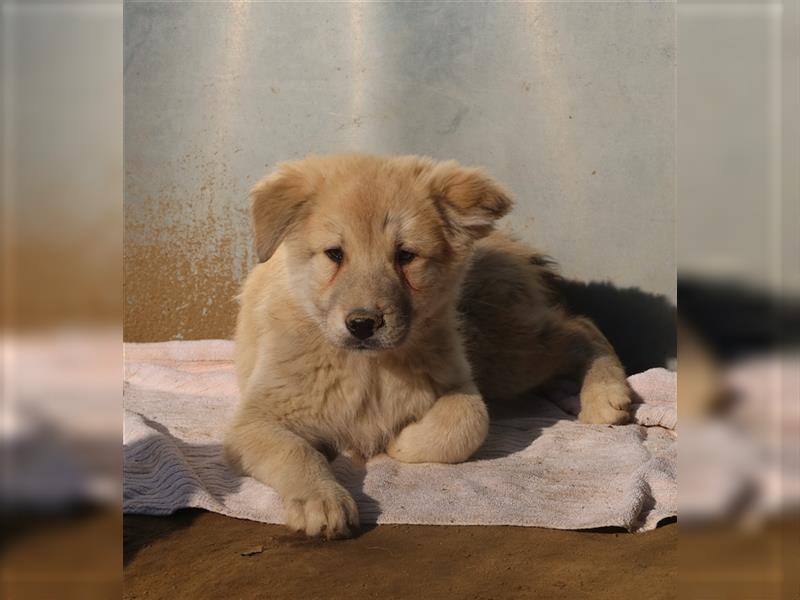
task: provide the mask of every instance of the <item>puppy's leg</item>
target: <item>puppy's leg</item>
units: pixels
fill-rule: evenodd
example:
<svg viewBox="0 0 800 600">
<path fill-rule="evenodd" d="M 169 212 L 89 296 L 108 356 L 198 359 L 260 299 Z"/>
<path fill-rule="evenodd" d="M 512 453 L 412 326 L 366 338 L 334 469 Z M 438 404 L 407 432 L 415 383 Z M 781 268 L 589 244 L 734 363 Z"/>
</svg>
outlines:
<svg viewBox="0 0 800 600">
<path fill-rule="evenodd" d="M 624 369 L 609 342 L 590 320 L 582 318 L 570 318 L 566 325 L 571 333 L 570 338 L 581 345 L 581 350 L 576 353 L 582 357 L 578 367 L 583 376 L 580 393 L 581 409 L 578 419 L 584 423 L 605 424 L 619 424 L 627 422 L 630 416 L 631 391 L 626 378 Z"/>
<path fill-rule="evenodd" d="M 280 494 L 285 506 L 287 525 L 310 536 L 323 535 L 329 539 L 349 536 L 351 526 L 358 526 L 358 511 L 353 498 L 336 480 L 324 456 L 301 437 L 279 424 L 249 413 L 245 410 L 236 421 L 226 437 L 226 453 L 230 461 L 244 472 L 272 487 Z"/>
<path fill-rule="evenodd" d="M 432 462 L 443 463 L 456 463 L 466 461 L 480 446 L 487 436 L 489 423 L 488 412 L 481 396 L 475 390 L 468 393 L 455 393 L 440 397 L 422 419 L 405 427 L 387 447 L 387 454 L 396 460 L 412 463 Z"/>
</svg>

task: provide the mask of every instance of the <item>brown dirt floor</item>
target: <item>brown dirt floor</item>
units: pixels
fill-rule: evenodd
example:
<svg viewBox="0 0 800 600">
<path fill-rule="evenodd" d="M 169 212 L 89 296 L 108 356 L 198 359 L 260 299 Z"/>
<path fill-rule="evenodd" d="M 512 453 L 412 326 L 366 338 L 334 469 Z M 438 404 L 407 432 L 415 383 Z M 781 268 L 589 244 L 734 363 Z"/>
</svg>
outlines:
<svg viewBox="0 0 800 600">
<path fill-rule="evenodd" d="M 122 518 L 119 512 L 113 509 L 84 508 L 53 514 L 36 514 L 0 513 L 0 597 L 4 600 L 102 600 L 122 597 L 122 584 L 120 573 L 122 565 L 121 537 Z"/>
<path fill-rule="evenodd" d="M 280 526 L 261 524 L 188 509 L 171 517 L 125 516 L 124 521 L 124 599 L 129 600 L 162 598 L 195 600 L 209 598 L 332 599 L 429 599 L 448 598 L 469 599 L 544 598 L 651 599 L 676 597 L 677 525 L 673 523 L 644 534 L 604 531 L 581 532 L 514 527 L 485 527 L 382 525 L 363 532 L 354 539 L 330 542 L 306 539 Z"/>
<path fill-rule="evenodd" d="M 638 536 L 619 532 L 578 532 L 506 527 L 381 526 L 364 531 L 356 539 L 337 542 L 313 541 L 289 533 L 281 527 L 232 519 L 198 510 L 182 511 L 170 517 L 121 516 L 115 509 L 89 510 L 53 515 L 2 514 L 0 521 L 0 598 L 14 600 L 32 599 L 87 600 L 113 598 L 141 599 L 328 598 L 434 599 L 577 598 L 669 598 L 743 600 L 800 599 L 800 519 L 789 514 L 765 527 L 744 531 L 722 526 L 692 530 L 672 524 Z"/>
</svg>

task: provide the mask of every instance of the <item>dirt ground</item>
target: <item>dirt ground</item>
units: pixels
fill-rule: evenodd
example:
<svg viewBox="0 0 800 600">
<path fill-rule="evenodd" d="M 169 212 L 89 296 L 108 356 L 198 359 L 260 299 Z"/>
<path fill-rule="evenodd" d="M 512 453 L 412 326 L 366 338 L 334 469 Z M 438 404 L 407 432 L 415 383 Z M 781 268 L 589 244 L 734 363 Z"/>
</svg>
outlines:
<svg viewBox="0 0 800 600">
<path fill-rule="evenodd" d="M 0 513 L 0 598 L 7 600 L 100 600 L 120 598 L 122 587 L 120 573 L 123 558 L 120 546 L 122 517 L 118 510 L 87 508 L 54 513 Z"/>
<path fill-rule="evenodd" d="M 330 542 L 311 540 L 289 533 L 283 527 L 240 520 L 198 510 L 186 510 L 168 518 L 130 515 L 124 518 L 124 598 L 128 600 L 163 598 L 178 599 L 233 598 L 306 599 L 451 599 L 564 598 L 655 599 L 675 597 L 678 526 L 673 523 L 647 533 L 557 531 L 537 528 L 382 525 L 361 533 L 356 539 Z"/>
<path fill-rule="evenodd" d="M 611 531 L 576 532 L 507 527 L 379 526 L 352 540 L 326 543 L 289 534 L 281 527 L 233 519 L 198 510 L 182 511 L 170 517 L 121 516 L 117 510 L 102 509 L 48 516 L 2 515 L 0 523 L 0 598 L 14 600 L 57 598 L 67 600 L 143 599 L 330 598 L 430 599 L 583 598 L 667 598 L 743 600 L 800 599 L 800 520 L 793 514 L 761 527 L 744 531 L 727 527 L 692 529 L 672 523 L 648 533 L 636 535 Z"/>
</svg>

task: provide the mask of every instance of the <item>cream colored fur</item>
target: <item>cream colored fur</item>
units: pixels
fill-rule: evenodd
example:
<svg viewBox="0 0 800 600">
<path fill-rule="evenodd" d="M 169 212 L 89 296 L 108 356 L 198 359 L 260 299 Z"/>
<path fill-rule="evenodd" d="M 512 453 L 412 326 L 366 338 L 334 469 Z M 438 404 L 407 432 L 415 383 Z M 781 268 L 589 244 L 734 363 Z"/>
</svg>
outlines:
<svg viewBox="0 0 800 600">
<path fill-rule="evenodd" d="M 567 315 L 548 285 L 555 276 L 537 252 L 491 230 L 512 205 L 508 193 L 481 171 L 413 156 L 387 158 L 358 155 L 318 157 L 284 164 L 255 187 L 251 196 L 257 251 L 261 262 L 250 274 L 243 288 L 236 334 L 236 362 L 242 401 L 226 437 L 226 451 L 233 465 L 276 489 L 285 502 L 288 526 L 311 535 L 346 536 L 359 521 L 354 500 L 332 475 L 327 459 L 344 451 L 366 458 L 384 451 L 399 461 L 455 463 L 467 460 L 483 442 L 488 432 L 488 414 L 484 400 L 500 401 L 518 396 L 561 374 L 582 377 L 580 420 L 592 423 L 619 423 L 627 420 L 630 398 L 624 372 L 611 346 L 589 320 Z M 381 315 L 379 329 L 367 340 L 356 339 L 344 325 L 349 313 L 363 309 Z"/>
</svg>

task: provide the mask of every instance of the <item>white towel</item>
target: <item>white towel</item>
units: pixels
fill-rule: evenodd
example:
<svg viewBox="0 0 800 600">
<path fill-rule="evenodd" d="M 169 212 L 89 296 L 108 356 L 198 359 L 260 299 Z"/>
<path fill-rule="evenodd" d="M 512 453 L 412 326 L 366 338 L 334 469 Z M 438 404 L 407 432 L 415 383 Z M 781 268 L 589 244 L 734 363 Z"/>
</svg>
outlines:
<svg viewBox="0 0 800 600">
<path fill-rule="evenodd" d="M 629 379 L 638 396 L 634 406 L 634 424 L 622 426 L 586 425 L 575 422 L 577 400 L 565 385 L 544 397 L 532 397 L 523 414 L 494 419 L 487 442 L 469 462 L 453 465 L 399 463 L 382 454 L 362 465 L 340 456 L 332 464 L 338 480 L 352 492 L 358 504 L 362 523 L 385 523 L 536 526 L 563 529 L 578 529 L 617 526 L 633 531 L 652 530 L 660 520 L 677 514 L 676 459 L 676 375 L 663 369 L 653 369 Z M 238 477 L 227 467 L 221 451 L 222 432 L 238 401 L 230 341 L 207 341 L 125 345 L 124 512 L 164 516 L 184 507 L 198 507 L 230 516 L 270 523 L 283 523 L 281 500 L 271 488 L 249 477 Z"/>
</svg>

